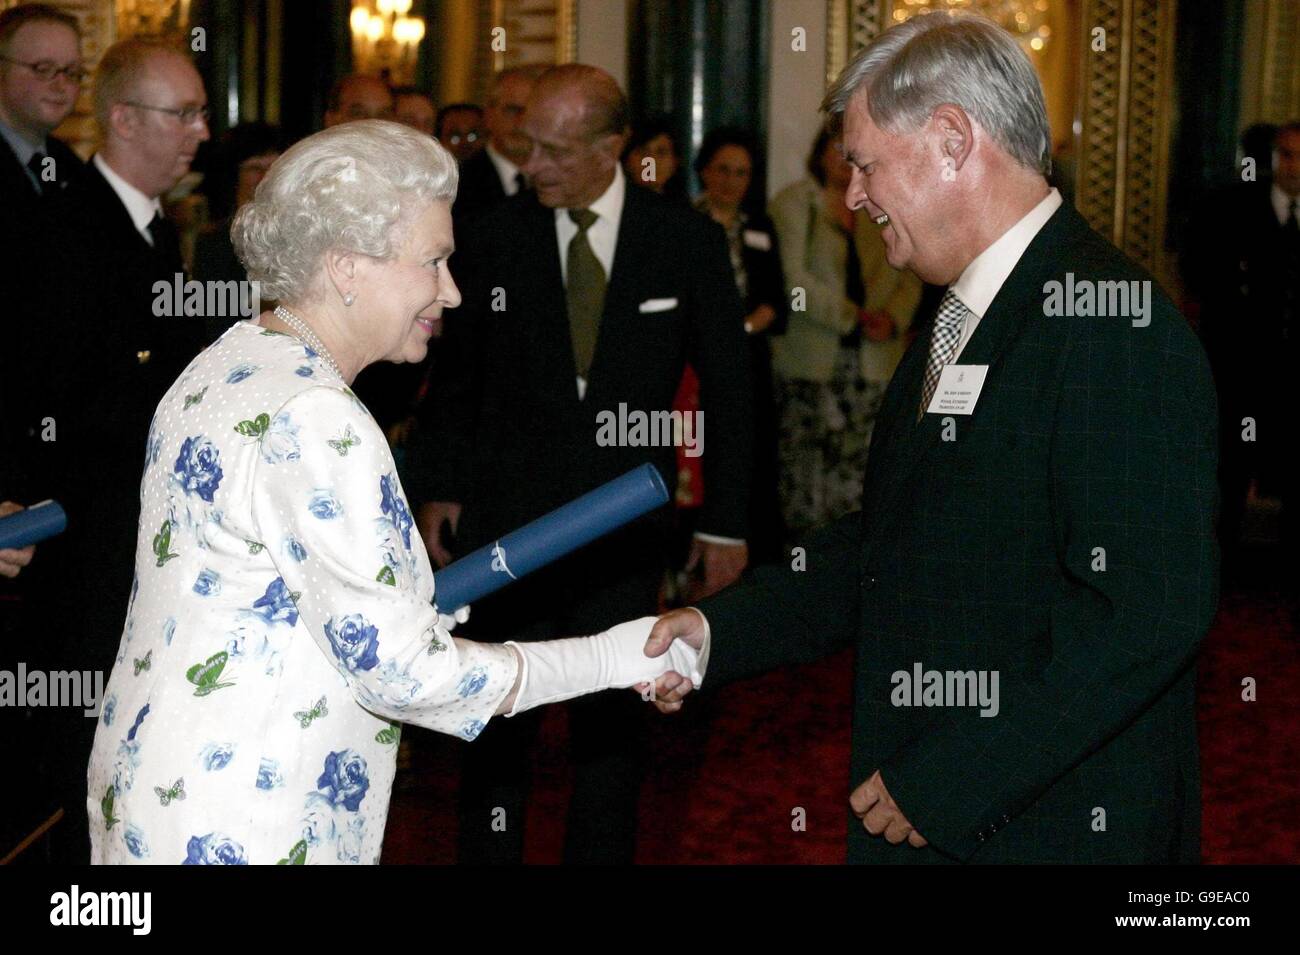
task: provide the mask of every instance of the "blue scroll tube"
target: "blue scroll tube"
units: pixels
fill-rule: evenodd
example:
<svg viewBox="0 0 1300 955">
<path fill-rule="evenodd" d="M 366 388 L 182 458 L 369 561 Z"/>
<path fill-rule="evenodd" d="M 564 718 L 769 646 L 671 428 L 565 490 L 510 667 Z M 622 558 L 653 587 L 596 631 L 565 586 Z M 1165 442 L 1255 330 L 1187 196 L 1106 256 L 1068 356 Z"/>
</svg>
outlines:
<svg viewBox="0 0 1300 955">
<path fill-rule="evenodd" d="M 42 541 L 62 533 L 67 524 L 66 513 L 56 501 L 48 500 L 28 507 L 24 510 L 0 519 L 0 549 L 19 549 Z"/>
<path fill-rule="evenodd" d="M 516 580 L 633 521 L 667 502 L 669 495 L 662 477 L 652 464 L 644 464 L 466 556 L 434 574 L 435 602 L 442 613 L 449 614 L 490 594 Z"/>
</svg>

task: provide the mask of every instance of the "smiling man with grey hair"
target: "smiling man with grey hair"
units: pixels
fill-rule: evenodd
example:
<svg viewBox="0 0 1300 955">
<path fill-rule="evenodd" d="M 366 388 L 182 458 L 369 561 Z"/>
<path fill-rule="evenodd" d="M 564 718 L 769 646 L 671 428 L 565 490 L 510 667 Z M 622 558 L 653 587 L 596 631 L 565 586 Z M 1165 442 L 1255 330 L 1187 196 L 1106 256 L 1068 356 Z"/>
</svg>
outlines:
<svg viewBox="0 0 1300 955">
<path fill-rule="evenodd" d="M 889 263 L 947 288 L 931 331 L 917 338 L 890 383 L 873 437 L 861 509 L 806 539 L 803 564 L 756 568 L 735 588 L 659 619 L 646 651 L 654 655 L 676 635 L 702 651 L 708 687 L 856 646 L 849 861 L 858 862 L 1199 862 L 1200 796 L 1194 705 L 1194 658 L 1215 609 L 1218 555 L 1214 540 L 1216 402 L 1205 356 L 1185 321 L 1148 275 L 1092 230 L 1048 183 L 1050 139 L 1039 82 L 1012 36 L 981 17 L 931 14 L 892 28 L 855 57 L 826 97 L 825 110 L 844 123 L 844 149 L 854 169 L 845 201 L 882 224 Z M 899 676 L 915 671 L 997 678 L 1000 700 L 995 714 L 925 690 L 908 703 L 895 692 Z M 1146 283 L 1149 307 L 1140 320 L 1081 307 L 1107 282 Z M 660 710 L 675 711 L 692 684 L 670 673 L 656 687 Z M 1080 298 L 1063 316 L 1052 305 L 1052 291 L 1065 287 Z"/>
</svg>

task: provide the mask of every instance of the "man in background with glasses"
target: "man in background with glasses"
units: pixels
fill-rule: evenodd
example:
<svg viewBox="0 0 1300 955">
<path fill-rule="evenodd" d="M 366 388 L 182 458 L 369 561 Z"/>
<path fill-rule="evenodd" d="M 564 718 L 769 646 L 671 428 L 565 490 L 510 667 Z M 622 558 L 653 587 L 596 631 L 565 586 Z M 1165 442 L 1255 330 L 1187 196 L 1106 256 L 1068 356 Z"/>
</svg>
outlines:
<svg viewBox="0 0 1300 955">
<path fill-rule="evenodd" d="M 73 111 L 84 76 L 80 52 L 80 34 L 76 19 L 46 4 L 25 4 L 0 13 L 0 195 L 4 196 L 6 209 L 22 215 L 34 211 L 41 199 L 62 193 L 84 167 L 73 151 L 51 134 Z"/>
</svg>

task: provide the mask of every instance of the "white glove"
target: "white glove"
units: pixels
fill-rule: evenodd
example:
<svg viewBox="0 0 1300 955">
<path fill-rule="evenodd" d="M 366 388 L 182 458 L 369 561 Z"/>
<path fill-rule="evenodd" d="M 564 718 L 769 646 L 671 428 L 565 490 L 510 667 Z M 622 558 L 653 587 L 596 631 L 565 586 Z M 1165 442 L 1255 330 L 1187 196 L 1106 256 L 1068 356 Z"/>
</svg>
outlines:
<svg viewBox="0 0 1300 955">
<path fill-rule="evenodd" d="M 651 681 L 669 671 L 675 671 L 690 678 L 697 689 L 703 681 L 697 668 L 698 653 L 680 639 L 674 640 L 666 653 L 653 659 L 644 655 L 644 647 L 657 617 L 648 616 L 620 624 L 595 636 L 526 643 L 506 642 L 517 650 L 524 664 L 514 706 L 507 716 L 513 716 L 540 705 L 561 701 L 612 688 L 624 688 Z"/>
<path fill-rule="evenodd" d="M 454 629 L 457 624 L 462 624 L 468 621 L 470 614 L 470 605 L 466 605 L 456 610 L 452 616 L 438 611 L 438 626 L 449 632 Z"/>
</svg>

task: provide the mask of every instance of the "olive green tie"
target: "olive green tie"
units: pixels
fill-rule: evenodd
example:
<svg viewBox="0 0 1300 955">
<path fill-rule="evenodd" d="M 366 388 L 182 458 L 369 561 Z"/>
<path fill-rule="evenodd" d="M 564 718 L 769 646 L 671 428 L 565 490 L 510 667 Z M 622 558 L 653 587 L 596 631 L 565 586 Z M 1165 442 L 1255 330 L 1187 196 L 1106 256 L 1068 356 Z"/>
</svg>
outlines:
<svg viewBox="0 0 1300 955">
<path fill-rule="evenodd" d="M 566 298 L 577 373 L 583 378 L 587 377 L 594 354 L 606 291 L 607 277 L 589 242 L 587 231 L 599 217 L 589 209 L 570 209 L 567 214 L 579 229 L 569 243 L 567 251 Z"/>
</svg>

